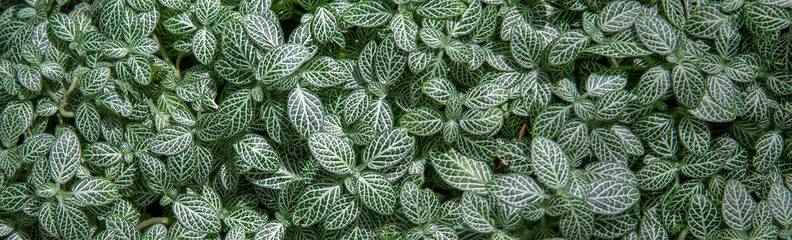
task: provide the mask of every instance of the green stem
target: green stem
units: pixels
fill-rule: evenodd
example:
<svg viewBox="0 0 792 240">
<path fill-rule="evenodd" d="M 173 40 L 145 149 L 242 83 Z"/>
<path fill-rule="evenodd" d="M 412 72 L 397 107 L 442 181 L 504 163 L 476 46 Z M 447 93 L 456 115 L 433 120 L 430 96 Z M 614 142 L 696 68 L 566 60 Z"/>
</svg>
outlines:
<svg viewBox="0 0 792 240">
<path fill-rule="evenodd" d="M 156 34 L 152 34 L 152 36 L 155 41 L 159 47 L 159 51 L 162 56 L 166 62 L 167 63 L 172 66 L 175 72 L 176 73 L 174 73 L 179 81 L 181 80 L 181 76 L 179 68 L 179 65 L 182 57 L 181 53 L 178 57 L 175 64 L 172 61 L 165 50 Z"/>
<path fill-rule="evenodd" d="M 45 85 L 44 87 L 46 92 L 54 103 L 59 103 L 60 101 L 59 97 L 53 92 L 49 89 L 49 87 Z M 56 116 L 58 117 L 59 123 L 63 123 L 63 120 L 61 115 L 60 114 Z"/>
<path fill-rule="evenodd" d="M 176 221 L 176 219 L 168 217 L 155 217 L 143 221 L 137 224 L 136 229 L 140 230 L 144 229 L 152 225 L 159 224 L 168 225 Z"/>
<path fill-rule="evenodd" d="M 156 104 L 155 105 L 151 98 L 147 98 L 146 101 L 149 106 L 151 109 L 152 114 L 156 115 L 160 115 L 159 109 Z"/>
<path fill-rule="evenodd" d="M 686 235 L 687 235 L 690 229 L 691 228 L 687 227 L 686 228 L 682 230 L 679 234 L 678 238 L 676 239 L 680 240 L 684 240 L 686 239 Z"/>
<path fill-rule="evenodd" d="M 68 102 L 68 100 L 70 96 L 74 91 L 79 83 L 80 78 L 73 78 L 71 83 L 68 89 L 61 100 L 61 102 L 59 106 L 59 111 L 60 115 L 64 117 L 73 118 L 74 116 L 74 112 L 68 111 L 65 108 Z"/>
<path fill-rule="evenodd" d="M 180 68 L 179 70 L 181 59 L 182 61 L 183 56 L 184 55 L 180 54 L 179 55 L 177 58 L 174 66 L 177 74 L 177 76 L 181 77 L 180 76 Z"/>
<path fill-rule="evenodd" d="M 48 2 L 46 11 L 47 15 L 50 15 L 53 7 L 57 1 L 58 0 L 52 0 Z"/>
<path fill-rule="evenodd" d="M 608 59 L 610 63 L 612 68 L 618 68 L 619 66 L 619 65 L 615 58 L 611 57 L 608 57 Z"/>
</svg>

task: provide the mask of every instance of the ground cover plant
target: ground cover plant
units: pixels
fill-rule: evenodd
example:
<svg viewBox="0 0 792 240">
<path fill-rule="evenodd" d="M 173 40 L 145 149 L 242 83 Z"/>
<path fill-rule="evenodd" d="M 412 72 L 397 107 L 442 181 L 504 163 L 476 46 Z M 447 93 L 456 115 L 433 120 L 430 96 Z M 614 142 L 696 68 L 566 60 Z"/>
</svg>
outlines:
<svg viewBox="0 0 792 240">
<path fill-rule="evenodd" d="M 38 239 L 259 239 L 726 239 L 790 239 L 792 235 L 792 61 L 792 1 L 786 0 L 363 0 L 1 0 L 0 23 L 0 237 L 11 240 Z"/>
</svg>

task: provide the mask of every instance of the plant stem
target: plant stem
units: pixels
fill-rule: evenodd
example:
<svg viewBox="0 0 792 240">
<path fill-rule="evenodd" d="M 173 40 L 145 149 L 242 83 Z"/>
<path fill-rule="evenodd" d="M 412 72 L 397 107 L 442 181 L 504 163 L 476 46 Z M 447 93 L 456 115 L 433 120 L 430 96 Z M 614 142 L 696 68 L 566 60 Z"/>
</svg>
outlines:
<svg viewBox="0 0 792 240">
<path fill-rule="evenodd" d="M 523 137 L 527 124 L 527 122 L 525 123 L 523 123 L 519 132 L 518 136 L 517 141 L 521 141 Z"/>
<path fill-rule="evenodd" d="M 143 221 L 137 224 L 136 229 L 140 230 L 144 229 L 152 225 L 159 224 L 168 225 L 174 222 L 175 222 L 176 219 L 168 217 L 155 217 Z"/>
<path fill-rule="evenodd" d="M 58 0 L 52 0 L 48 2 L 46 11 L 47 15 L 50 15 L 53 7 L 54 5 L 57 1 Z"/>
<path fill-rule="evenodd" d="M 68 89 L 61 100 L 61 102 L 59 106 L 59 112 L 61 116 L 70 118 L 74 117 L 74 112 L 68 111 L 65 110 L 69 98 L 76 88 L 79 82 L 80 78 L 73 78 L 71 83 Z"/>
<path fill-rule="evenodd" d="M 182 55 L 180 54 L 176 60 L 176 61 L 175 65 L 170 58 L 167 53 L 156 34 L 152 34 L 152 37 L 155 41 L 159 47 L 159 51 L 162 56 L 166 62 L 172 66 L 175 72 L 175 74 L 177 78 L 177 80 L 181 81 L 181 76 L 179 68 L 180 60 L 181 62 Z"/>
<path fill-rule="evenodd" d="M 686 235 L 687 235 L 690 229 L 691 228 L 687 227 L 686 228 L 682 230 L 679 234 L 678 238 L 676 239 L 680 240 L 684 240 L 686 239 Z"/>
<path fill-rule="evenodd" d="M 618 68 L 619 66 L 619 65 L 615 58 L 611 57 L 608 57 L 608 59 L 610 63 L 612 68 Z"/>
</svg>

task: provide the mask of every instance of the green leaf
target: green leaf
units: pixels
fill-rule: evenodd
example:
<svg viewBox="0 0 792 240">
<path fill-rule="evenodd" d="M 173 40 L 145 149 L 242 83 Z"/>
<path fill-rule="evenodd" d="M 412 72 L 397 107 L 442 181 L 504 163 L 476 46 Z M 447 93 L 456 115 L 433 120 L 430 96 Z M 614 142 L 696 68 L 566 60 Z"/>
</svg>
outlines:
<svg viewBox="0 0 792 240">
<path fill-rule="evenodd" d="M 471 89 L 465 94 L 464 99 L 464 105 L 470 108 L 478 109 L 482 109 L 482 110 L 490 108 L 495 107 L 503 103 L 507 100 L 507 94 L 506 90 L 503 86 L 496 84 L 480 84 Z"/>
<path fill-rule="evenodd" d="M 686 30 L 694 36 L 710 39 L 716 39 L 718 31 L 721 27 L 729 22 L 729 17 L 722 13 L 716 6 L 710 5 L 705 5 L 700 7 L 688 14 L 688 18 Z"/>
<path fill-rule="evenodd" d="M 132 8 L 141 12 L 146 12 L 151 11 L 154 7 L 156 1 L 148 0 L 134 0 L 126 2 L 132 7 Z"/>
<path fill-rule="evenodd" d="M 364 113 L 369 105 L 370 97 L 367 91 L 363 89 L 359 89 L 352 92 L 344 99 L 342 104 L 343 108 L 342 114 L 346 123 L 351 123 L 357 121 Z"/>
<path fill-rule="evenodd" d="M 324 111 L 322 103 L 314 94 L 301 88 L 295 88 L 289 95 L 287 104 L 288 110 L 288 116 L 290 121 L 301 136 L 308 138 L 311 134 L 319 132 L 322 130 L 322 123 L 324 116 Z"/>
<path fill-rule="evenodd" d="M 409 132 L 416 135 L 421 136 L 428 136 L 433 135 L 440 131 L 442 123 L 441 115 L 435 110 L 427 108 L 418 108 L 420 109 L 413 110 L 402 116 L 400 123 L 401 127 L 405 128 Z"/>
<path fill-rule="evenodd" d="M 173 201 L 173 212 L 179 224 L 189 230 L 201 233 L 218 233 L 221 229 L 221 220 L 216 211 L 207 201 L 200 197 L 186 194 L 180 196 Z"/>
<path fill-rule="evenodd" d="M 675 178 L 676 174 L 676 169 L 672 163 L 666 161 L 658 160 L 660 161 L 655 161 L 646 166 L 637 172 L 636 175 L 638 179 L 638 187 L 642 189 L 651 191 L 663 189 Z"/>
<path fill-rule="evenodd" d="M 674 67 L 671 74 L 671 78 L 676 99 L 681 104 L 690 108 L 698 106 L 700 101 L 704 94 L 706 84 L 700 71 L 693 65 L 689 63 L 683 63 Z"/>
<path fill-rule="evenodd" d="M 573 164 L 581 161 L 581 159 L 589 155 L 591 151 L 590 144 L 591 144 L 590 133 L 590 129 L 587 124 L 577 121 L 572 121 L 564 125 L 562 130 L 558 136 L 558 144 L 567 154 Z"/>
<path fill-rule="evenodd" d="M 266 224 L 267 216 L 262 214 L 251 209 L 242 207 L 244 208 L 238 208 L 230 212 L 223 220 L 226 226 L 230 228 L 238 228 L 242 231 L 248 233 L 257 232 L 261 226 Z"/>
<path fill-rule="evenodd" d="M 404 66 L 406 65 L 407 57 L 402 51 L 397 48 L 398 45 L 393 38 L 387 38 L 379 46 L 374 56 L 374 66 L 373 70 L 376 75 L 379 82 L 385 84 L 391 84 L 397 82 L 404 71 Z"/>
<path fill-rule="evenodd" d="M 0 208 L 6 211 L 13 212 L 21 211 L 34 199 L 33 192 L 23 183 L 15 183 L 5 186 L 0 192 Z"/>
<path fill-rule="evenodd" d="M 334 33 L 338 32 L 338 24 L 335 16 L 328 9 L 324 7 L 319 7 L 316 11 L 310 23 L 313 37 L 316 40 L 321 43 L 325 43 L 329 41 L 333 38 Z"/>
<path fill-rule="evenodd" d="M 142 55 L 150 55 L 158 51 L 159 49 L 159 44 L 154 40 L 150 38 L 140 38 L 131 43 L 132 47 L 133 45 L 131 52 L 134 53 Z"/>
<path fill-rule="evenodd" d="M 313 155 L 318 161 L 320 165 L 328 171 L 338 174 L 346 174 L 350 173 L 354 170 L 355 158 L 355 153 L 351 146 L 344 140 L 335 136 L 325 133 L 315 133 L 309 139 L 308 144 Z"/>
<path fill-rule="evenodd" d="M 620 90 L 624 88 L 627 82 L 627 79 L 620 75 L 614 74 L 608 74 L 592 73 L 588 78 L 585 85 L 588 94 L 592 96 L 598 97 L 602 97 L 607 93 Z"/>
<path fill-rule="evenodd" d="M 452 149 L 445 153 L 436 153 L 432 155 L 431 160 L 436 171 L 445 182 L 454 187 L 462 190 L 480 194 L 487 194 L 486 184 L 492 179 L 492 170 L 483 162 L 474 160 L 456 152 Z"/>
<path fill-rule="evenodd" d="M 17 79 L 20 84 L 27 89 L 35 92 L 40 91 L 42 83 L 41 80 L 41 71 L 37 69 L 29 67 L 26 65 L 20 65 L 17 69 Z"/>
<path fill-rule="evenodd" d="M 578 30 L 573 30 L 564 33 L 554 40 L 550 45 L 550 49 L 548 55 L 548 62 L 552 65 L 564 65 L 574 61 L 578 56 L 582 50 L 589 46 L 589 38 L 580 31 Z"/>
<path fill-rule="evenodd" d="M 341 18 L 346 22 L 359 27 L 375 27 L 380 26 L 388 22 L 391 17 L 391 13 L 389 13 L 389 9 L 381 1 L 367 0 L 369 1 L 364 1 L 354 4 L 345 10 Z"/>
<path fill-rule="evenodd" d="M 745 186 L 737 180 L 732 179 L 727 182 L 724 192 L 722 203 L 722 214 L 723 220 L 727 226 L 735 230 L 744 231 L 752 228 L 753 224 L 754 213 L 756 210 L 756 204 L 749 194 Z"/>
<path fill-rule="evenodd" d="M 357 182 L 358 194 L 364 206 L 380 214 L 390 215 L 394 213 L 396 199 L 396 195 L 395 191 L 388 180 L 380 174 L 365 172 L 360 175 Z"/>
<path fill-rule="evenodd" d="M 446 43 L 446 35 L 441 31 L 435 28 L 429 27 L 424 27 L 419 30 L 419 34 L 421 39 L 428 47 L 436 49 L 443 47 Z M 431 85 L 436 85 L 435 83 Z"/>
<path fill-rule="evenodd" d="M 90 235 L 92 231 L 88 216 L 80 209 L 74 206 L 65 204 L 57 204 L 54 212 L 57 220 L 58 230 L 61 237 L 65 239 L 90 239 Z"/>
<path fill-rule="evenodd" d="M 98 94 L 106 85 L 110 77 L 111 70 L 105 66 L 100 68 L 96 68 L 89 71 L 83 76 L 80 82 L 80 90 L 83 94 L 88 95 Z"/>
<path fill-rule="evenodd" d="M 498 176 L 489 184 L 489 192 L 494 196 L 505 203 L 518 208 L 523 208 L 529 205 L 534 204 L 548 197 L 534 179 L 528 176 L 521 174 L 510 174 Z"/>
<path fill-rule="evenodd" d="M 53 34 L 57 37 L 64 41 L 71 42 L 75 40 L 76 36 L 76 27 L 74 22 L 71 17 L 65 14 L 61 13 L 57 13 L 49 16 L 49 26 Z"/>
<path fill-rule="evenodd" d="M 112 182 L 102 178 L 94 177 L 82 179 L 76 183 L 76 185 L 72 186 L 71 191 L 66 193 L 67 199 L 68 200 L 79 206 L 101 206 L 114 202 L 119 195 L 116 187 Z"/>
<path fill-rule="evenodd" d="M 199 21 L 202 25 L 211 25 L 217 18 L 219 14 L 221 0 L 196 0 L 193 6 L 192 12 L 193 10 L 195 16 Z"/>
<path fill-rule="evenodd" d="M 0 117 L 0 139 L 5 147 L 10 147 L 15 146 L 19 140 L 19 136 L 31 126 L 35 116 L 33 113 L 33 108 L 30 102 L 13 102 L 6 105 L 5 109 Z"/>
<path fill-rule="evenodd" d="M 254 110 L 250 91 L 246 89 L 242 89 L 230 94 L 219 104 L 217 113 L 221 114 L 228 119 L 227 123 L 229 128 L 227 130 L 224 134 L 231 135 L 235 135 L 245 129 L 253 120 L 256 111 Z"/>
<path fill-rule="evenodd" d="M 792 212 L 786 210 L 792 209 L 792 191 L 784 186 L 781 182 L 777 182 L 772 185 L 768 198 L 768 201 L 774 217 L 776 221 L 783 225 L 790 225 L 792 222 Z"/>
<path fill-rule="evenodd" d="M 247 32 L 251 40 L 260 46 L 266 48 L 274 48 L 283 44 L 284 42 L 284 38 L 282 30 L 279 26 L 275 15 L 269 11 L 265 11 L 266 14 L 262 15 L 249 14 L 245 15 L 244 22 L 245 31 Z"/>
<path fill-rule="evenodd" d="M 615 119 L 621 115 L 624 111 L 626 105 L 634 99 L 634 96 L 625 90 L 618 90 L 616 91 L 608 92 L 599 99 L 597 100 L 596 111 L 596 115 L 597 119 L 602 120 L 611 120 Z"/>
<path fill-rule="evenodd" d="M 792 13 L 790 13 L 788 9 L 784 9 L 780 7 L 771 5 L 761 4 L 750 4 L 745 7 L 745 12 L 749 21 L 762 30 L 774 32 L 787 28 L 792 24 Z"/>
<path fill-rule="evenodd" d="M 139 159 L 140 170 L 147 187 L 154 192 L 159 193 L 163 193 L 173 188 L 173 181 L 172 174 L 168 172 L 167 166 L 158 159 L 151 156 L 147 154 L 140 154 Z"/>
<path fill-rule="evenodd" d="M 342 188 L 338 186 L 316 185 L 310 185 L 300 197 L 293 213 L 293 220 L 296 225 L 308 227 L 326 219 L 328 210 L 336 203 Z"/>
<path fill-rule="evenodd" d="M 51 150 L 49 159 L 50 163 L 50 173 L 54 181 L 61 184 L 67 183 L 77 172 L 82 160 L 81 158 L 80 143 L 78 138 L 72 130 L 65 130 L 56 140 Z"/>
<path fill-rule="evenodd" d="M 394 37 L 396 46 L 403 50 L 408 52 L 412 52 L 417 50 L 417 46 L 416 39 L 419 27 L 413 20 L 401 14 L 396 14 L 392 19 L 389 25 L 389 29 L 394 33 Z"/>
<path fill-rule="evenodd" d="M 540 32 L 530 25 L 522 23 L 524 24 L 517 24 L 513 31 L 515 36 L 510 43 L 510 49 L 513 56 L 519 65 L 525 68 L 530 69 L 536 68 L 536 66 L 539 62 L 542 50 L 546 47 L 547 43 L 546 39 L 542 36 Z"/>
<path fill-rule="evenodd" d="M 193 137 L 191 131 L 185 127 L 177 126 L 173 126 L 160 131 L 151 141 L 149 150 L 154 153 L 164 155 L 175 155 L 180 153 L 187 149 L 193 141 Z"/>
<path fill-rule="evenodd" d="M 360 215 L 361 209 L 358 205 L 357 201 L 353 197 L 349 196 L 345 196 L 338 199 L 333 208 L 329 210 L 327 218 L 325 221 L 324 227 L 329 230 L 338 230 L 350 225 Z"/>
<path fill-rule="evenodd" d="M 655 66 L 645 71 L 641 77 L 638 85 L 633 88 L 632 93 L 637 97 L 637 101 L 643 104 L 650 104 L 662 98 L 670 90 L 671 86 L 670 72 L 662 67 L 660 66 Z"/>
<path fill-rule="evenodd" d="M 592 233 L 594 218 L 590 208 L 580 200 L 575 199 L 569 202 L 569 212 L 561 217 L 559 224 L 563 235 L 568 239 L 589 239 Z"/>
<path fill-rule="evenodd" d="M 568 186 L 571 176 L 569 161 L 566 155 L 557 143 L 549 139 L 542 137 L 537 137 L 533 139 L 531 149 L 531 156 L 533 157 L 532 166 L 539 181 L 548 187 L 554 189 L 560 189 Z"/>
<path fill-rule="evenodd" d="M 719 103 L 708 94 L 705 94 L 703 99 L 700 101 L 698 106 L 693 109 L 689 109 L 688 112 L 693 116 L 698 119 L 710 122 L 719 123 L 732 121 L 737 117 L 736 113 L 734 109 L 730 109 L 726 106 L 724 106 Z"/>
<path fill-rule="evenodd" d="M 402 210 L 409 221 L 415 224 L 423 224 L 435 220 L 439 213 L 438 209 L 440 206 L 439 199 L 431 189 L 419 189 L 419 187 L 413 183 L 409 182 L 405 182 L 402 186 L 400 196 L 400 202 L 403 207 Z"/>
<path fill-rule="evenodd" d="M 713 151 L 708 151 L 705 155 L 697 156 L 692 154 L 688 155 L 683 158 L 683 164 L 680 170 L 685 175 L 696 178 L 705 178 L 710 176 L 716 173 L 721 170 L 723 163 L 723 159 L 721 153 Z"/>
<path fill-rule="evenodd" d="M 462 197 L 462 218 L 465 224 L 474 231 L 481 233 L 489 233 L 495 231 L 495 224 L 491 216 L 493 210 L 491 203 L 484 197 L 469 192 L 465 192 Z"/>
<path fill-rule="evenodd" d="M 115 239 L 119 239 L 136 240 L 141 239 L 140 232 L 136 228 L 135 224 L 119 216 L 115 215 L 110 215 L 106 220 L 106 225 L 108 231 L 113 233 Z"/>
<path fill-rule="evenodd" d="M 709 149 L 711 136 L 709 128 L 705 122 L 686 117 L 679 121 L 678 126 L 679 137 L 683 145 L 692 152 L 697 155 L 704 155 Z"/>
<path fill-rule="evenodd" d="M 261 230 L 255 235 L 254 239 L 259 240 L 280 240 L 284 238 L 285 231 L 285 227 L 280 223 L 275 222 L 271 222 L 263 226 Z"/>
<path fill-rule="evenodd" d="M 372 141 L 368 147 L 362 152 L 361 160 L 369 169 L 383 169 L 395 165 L 399 163 L 413 152 L 415 142 L 415 138 L 408 135 L 404 129 L 395 129 L 384 133 Z"/>
<path fill-rule="evenodd" d="M 757 172 L 763 172 L 774 166 L 781 156 L 783 151 L 783 146 L 784 138 L 780 134 L 776 132 L 777 133 L 767 133 L 763 135 L 757 140 L 755 149 L 757 154 L 753 157 L 753 165 Z"/>
<path fill-rule="evenodd" d="M 435 19 L 442 19 L 451 17 L 456 16 L 463 13 L 466 6 L 458 0 L 438 0 L 436 1 L 425 1 L 417 6 L 415 10 L 415 13 L 423 17 Z"/>
<path fill-rule="evenodd" d="M 167 31 L 173 34 L 180 35 L 187 34 L 196 31 L 198 28 L 193 21 L 191 17 L 191 13 L 188 11 L 184 12 L 164 20 L 163 25 Z"/>
<path fill-rule="evenodd" d="M 278 155 L 265 138 L 256 134 L 247 134 L 241 138 L 233 147 L 236 153 L 250 166 L 257 169 L 268 172 L 273 172 L 279 170 L 279 159 Z"/>
<path fill-rule="evenodd" d="M 21 162 L 26 163 L 43 162 L 47 158 L 52 146 L 55 141 L 55 137 L 50 134 L 46 133 L 42 133 L 27 137 L 21 146 L 17 150 Z"/>
<path fill-rule="evenodd" d="M 669 234 L 665 228 L 661 223 L 658 214 L 654 211 L 646 211 L 644 216 L 642 216 L 639 232 L 639 239 L 669 239 Z"/>
<path fill-rule="evenodd" d="M 649 50 L 661 55 L 668 55 L 677 48 L 680 34 L 677 29 L 672 26 L 666 21 L 661 18 L 654 16 L 641 16 L 636 20 L 635 25 L 636 32 L 639 39 Z"/>
<path fill-rule="evenodd" d="M 13 177 L 16 173 L 20 166 L 20 164 L 18 161 L 19 157 L 12 151 L 4 150 L 0 152 L 0 168 L 4 174 L 4 176 L 9 176 Z"/>
<path fill-rule="evenodd" d="M 197 182 L 203 181 L 208 178 L 213 158 L 210 151 L 206 148 L 195 144 L 190 146 L 187 150 L 179 154 L 169 157 L 168 162 L 168 167 L 174 175 L 176 182 L 186 182 L 192 180 L 199 181 Z"/>
<path fill-rule="evenodd" d="M 272 84 L 294 73 L 301 65 L 312 58 L 313 56 L 309 49 L 304 46 L 295 44 L 285 44 L 276 47 L 264 54 L 256 72 L 256 79 L 267 85 Z"/>
<path fill-rule="evenodd" d="M 644 154 L 644 149 L 643 145 L 638 137 L 628 128 L 622 125 L 615 125 L 610 128 L 616 136 L 620 139 L 625 152 L 627 154 L 639 156 Z M 600 156 L 604 154 L 598 154 Z M 618 145 L 617 143 L 613 145 Z"/>
<path fill-rule="evenodd" d="M 75 124 L 77 128 L 82 135 L 87 141 L 92 142 L 96 142 L 101 136 L 101 128 L 100 123 L 101 119 L 99 113 L 92 104 L 88 103 L 82 103 L 77 109 L 75 115 Z"/>
<path fill-rule="evenodd" d="M 567 121 L 568 109 L 564 107 L 558 106 L 551 106 L 546 108 L 543 112 L 538 115 L 534 121 L 532 128 L 532 132 L 534 136 L 539 136 L 549 138 L 555 138 L 559 134 L 560 134 Z"/>
<path fill-rule="evenodd" d="M 56 223 L 58 219 L 55 215 L 55 208 L 56 208 L 54 203 L 43 203 L 39 210 L 38 214 L 39 218 L 38 223 L 43 232 L 49 235 L 58 236 L 58 227 Z"/>
<path fill-rule="evenodd" d="M 483 10 L 482 5 L 480 1 L 471 1 L 461 18 L 455 25 L 451 33 L 452 37 L 457 37 L 468 34 L 476 29 L 477 26 L 482 22 L 483 14 Z"/>
<path fill-rule="evenodd" d="M 446 104 L 452 97 L 456 97 L 457 91 L 454 85 L 448 80 L 444 78 L 431 78 L 423 83 L 421 87 L 422 92 L 431 98 L 438 102 L 442 104 Z"/>
<path fill-rule="evenodd" d="M 473 135 L 485 135 L 493 133 L 501 128 L 504 112 L 498 108 L 490 108 L 486 110 L 472 109 L 465 111 L 459 120 L 459 124 L 462 130 Z"/>
<path fill-rule="evenodd" d="M 636 19 L 642 13 L 642 8 L 641 4 L 635 1 L 631 1 L 617 0 L 619 1 L 614 1 L 605 6 L 600 13 L 597 23 L 603 32 L 617 32 L 625 30 L 632 26 Z"/>
<path fill-rule="evenodd" d="M 372 102 L 369 107 L 360 120 L 362 122 L 367 124 L 370 129 L 376 132 L 380 132 L 388 130 L 393 127 L 393 114 L 390 105 L 386 100 L 377 100 Z"/>
<path fill-rule="evenodd" d="M 718 229 L 721 224 L 720 215 L 715 204 L 702 194 L 695 194 L 690 200 L 690 204 L 687 210 L 687 222 L 690 228 L 690 231 L 692 235 L 699 239 L 705 239 Z"/>
<path fill-rule="evenodd" d="M 640 195 L 640 193 L 637 188 L 629 184 L 613 180 L 598 180 L 590 183 L 591 191 L 588 196 L 587 203 L 591 207 L 591 211 L 598 214 L 613 215 L 621 213 L 630 208 L 638 202 Z"/>
<path fill-rule="evenodd" d="M 343 66 L 339 65 L 336 60 L 329 57 L 318 57 L 320 58 L 315 58 L 304 65 L 302 71 L 300 71 L 300 76 L 313 86 L 324 88 L 331 87 L 341 84 L 351 79 L 348 78 L 348 73 L 343 68 Z"/>
<path fill-rule="evenodd" d="M 213 33 L 209 32 L 204 28 L 200 28 L 194 36 L 192 42 L 192 50 L 199 62 L 203 64 L 210 64 L 214 57 L 216 50 L 216 46 L 217 42 Z"/>
</svg>

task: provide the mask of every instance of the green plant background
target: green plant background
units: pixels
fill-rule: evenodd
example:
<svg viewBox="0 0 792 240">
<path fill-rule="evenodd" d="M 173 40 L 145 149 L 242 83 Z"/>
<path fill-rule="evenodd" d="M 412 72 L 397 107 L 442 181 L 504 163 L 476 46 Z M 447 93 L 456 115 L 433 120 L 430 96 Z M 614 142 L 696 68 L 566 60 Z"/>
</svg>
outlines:
<svg viewBox="0 0 792 240">
<path fill-rule="evenodd" d="M 0 237 L 11 240 L 36 239 L 406 239 L 790 239 L 792 235 L 792 75 L 792 1 L 783 0 L 243 0 L 0 0 Z"/>
</svg>

